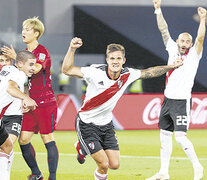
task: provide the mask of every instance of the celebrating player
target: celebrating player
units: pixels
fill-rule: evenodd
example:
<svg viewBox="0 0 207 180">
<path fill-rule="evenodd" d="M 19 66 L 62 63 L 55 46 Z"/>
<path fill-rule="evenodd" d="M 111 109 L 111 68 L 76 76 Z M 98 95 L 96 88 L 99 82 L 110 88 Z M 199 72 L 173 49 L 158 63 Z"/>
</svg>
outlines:
<svg viewBox="0 0 207 180">
<path fill-rule="evenodd" d="M 106 180 L 108 176 L 108 168 L 113 169 L 118 169 L 120 165 L 120 157 L 119 148 L 112 121 L 112 110 L 128 85 L 137 79 L 142 78 L 151 78 L 160 76 L 170 70 L 177 68 L 182 65 L 182 61 L 178 59 L 174 64 L 167 66 L 159 66 L 143 70 L 128 68 L 124 68 L 122 67 L 126 60 L 125 55 L 125 50 L 123 46 L 118 44 L 111 44 L 107 46 L 106 55 L 106 60 L 107 64 L 92 65 L 89 67 L 74 67 L 74 56 L 76 49 L 82 46 L 82 40 L 76 37 L 72 39 L 67 53 L 62 66 L 62 71 L 67 75 L 83 78 L 87 81 L 88 85 L 86 91 L 86 96 L 77 116 L 76 123 L 76 129 L 79 141 L 76 144 L 76 148 L 78 152 L 77 158 L 80 163 L 84 163 L 86 155 L 90 155 L 94 159 L 98 166 L 94 174 L 95 180 Z"/>
<path fill-rule="evenodd" d="M 20 145 L 23 157 L 30 168 L 32 172 L 31 177 L 30 175 L 29 180 L 36 180 L 43 179 L 43 176 L 37 164 L 35 157 L 35 152 L 33 147 L 30 141 L 34 133 L 40 132 L 43 141 L 47 150 L 48 158 L 49 175 L 49 179 L 56 180 L 56 173 L 58 162 L 58 152 L 54 138 L 53 133 L 55 129 L 57 112 L 57 106 L 55 97 L 52 89 L 50 75 L 51 59 L 48 50 L 37 41 L 42 35 L 44 32 L 44 26 L 42 22 L 36 17 L 27 19 L 23 22 L 22 37 L 23 41 L 27 46 L 27 50 L 33 52 L 37 59 L 36 70 L 34 74 L 31 78 L 29 84 L 29 91 L 30 97 L 34 99 L 38 105 L 35 111 L 29 111 L 23 115 L 22 129 L 19 140 Z M 1 50 L 3 50 L 5 54 L 15 59 L 15 52 L 13 48 L 5 47 Z"/>
<path fill-rule="evenodd" d="M 1 62 L 3 58 L 5 63 L 0 65 L 5 65 L 0 72 L 0 174 L 2 180 L 10 180 L 10 173 L 9 162 L 14 158 L 10 158 L 12 155 L 12 146 L 16 139 L 19 134 L 21 127 L 21 122 L 22 114 L 21 110 L 22 102 L 26 110 L 35 109 L 36 105 L 37 105 L 35 101 L 28 96 L 28 95 L 23 93 L 24 91 L 24 84 L 27 80 L 27 76 L 31 77 L 35 69 L 36 58 L 35 58 L 34 54 L 28 51 L 24 50 L 25 51 L 20 51 L 17 55 L 16 59 L 15 66 L 7 66 L 10 64 L 10 60 L 7 61 L 5 56 L 1 54 L 0 56 Z M 9 109 L 11 105 L 14 109 Z M 5 110 L 8 113 L 5 116 Z"/>
<path fill-rule="evenodd" d="M 164 44 L 169 54 L 168 64 L 171 64 L 174 60 L 175 57 L 180 57 L 183 61 L 183 65 L 181 68 L 174 70 L 168 72 L 166 78 L 166 85 L 164 93 L 165 97 L 161 110 L 159 123 L 160 131 L 161 151 L 160 149 L 161 163 L 161 167 L 159 172 L 146 180 L 165 180 L 169 179 L 169 174 L 168 172 L 171 154 L 172 152 L 172 139 L 173 131 L 175 131 L 175 137 L 176 141 L 180 144 L 186 154 L 191 161 L 194 169 L 194 180 L 200 180 L 203 176 L 203 168 L 198 159 L 194 149 L 193 145 L 190 141 L 186 136 L 190 120 L 191 93 L 200 58 L 202 57 L 203 44 L 206 30 L 205 24 L 206 14 L 206 9 L 199 7 L 198 10 L 198 14 L 200 17 L 200 22 L 194 46 L 192 41 L 192 37 L 188 32 L 181 33 L 178 37 L 177 42 L 173 41 L 169 33 L 167 24 L 162 14 L 161 8 L 161 0 L 154 0 L 155 13 L 157 18 L 157 23 L 163 39 Z"/>
</svg>

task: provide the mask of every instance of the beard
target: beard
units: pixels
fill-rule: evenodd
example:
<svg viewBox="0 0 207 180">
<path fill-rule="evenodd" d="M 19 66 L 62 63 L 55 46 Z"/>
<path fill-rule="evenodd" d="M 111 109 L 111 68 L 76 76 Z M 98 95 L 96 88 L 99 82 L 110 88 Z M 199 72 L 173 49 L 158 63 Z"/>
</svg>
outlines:
<svg viewBox="0 0 207 180">
<path fill-rule="evenodd" d="M 191 47 L 188 48 L 184 46 L 180 47 L 178 44 L 179 53 L 182 55 L 184 55 L 190 48 Z"/>
</svg>

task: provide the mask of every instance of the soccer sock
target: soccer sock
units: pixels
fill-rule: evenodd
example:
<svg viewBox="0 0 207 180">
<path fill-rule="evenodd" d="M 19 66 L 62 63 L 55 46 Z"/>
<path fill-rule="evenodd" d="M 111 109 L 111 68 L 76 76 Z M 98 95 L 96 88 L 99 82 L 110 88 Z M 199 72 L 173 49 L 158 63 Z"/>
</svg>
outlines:
<svg viewBox="0 0 207 180">
<path fill-rule="evenodd" d="M 200 167 L 202 165 L 200 164 L 194 149 L 193 145 L 189 139 L 184 135 L 186 134 L 176 133 L 175 131 L 175 137 L 176 141 L 180 144 L 186 154 L 192 163 L 194 168 L 196 167 Z"/>
<path fill-rule="evenodd" d="M 38 175 L 41 174 L 41 173 L 38 167 L 35 156 L 35 152 L 33 147 L 31 143 L 29 143 L 25 145 L 20 145 L 20 146 L 22 153 L 23 156 L 27 164 L 30 168 L 32 172 L 32 174 Z"/>
<path fill-rule="evenodd" d="M 49 179 L 56 180 L 56 174 L 58 162 L 59 154 L 58 156 L 58 151 L 55 141 L 51 141 L 51 142 L 45 144 L 47 150 L 48 158 L 48 164 L 50 175 L 49 174 Z"/>
<path fill-rule="evenodd" d="M 169 165 L 170 161 L 170 159 L 172 152 L 172 137 L 173 133 L 169 131 L 163 130 L 161 130 L 160 133 L 161 148 L 160 153 L 161 163 L 161 167 L 159 172 L 164 174 L 168 174 Z"/>
<path fill-rule="evenodd" d="M 97 168 L 94 173 L 95 180 L 107 180 L 108 178 L 108 174 L 100 174 L 97 170 Z"/>
<path fill-rule="evenodd" d="M 10 175 L 8 170 L 9 166 L 8 168 L 9 165 L 8 163 L 9 157 L 9 155 L 5 153 L 1 152 L 0 153 L 0 176 L 1 180 L 8 180 L 10 179 Z"/>
<path fill-rule="evenodd" d="M 13 159 L 14 157 L 14 153 L 13 150 L 12 150 L 9 157 L 8 164 L 8 171 L 10 175 Z"/>
</svg>

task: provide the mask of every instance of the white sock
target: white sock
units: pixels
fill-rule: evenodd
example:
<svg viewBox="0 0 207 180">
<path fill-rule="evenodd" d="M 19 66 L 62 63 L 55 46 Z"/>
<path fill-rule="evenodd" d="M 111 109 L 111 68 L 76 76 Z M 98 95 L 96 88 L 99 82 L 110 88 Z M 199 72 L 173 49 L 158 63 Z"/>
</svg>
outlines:
<svg viewBox="0 0 207 180">
<path fill-rule="evenodd" d="M 97 170 L 97 168 L 94 173 L 95 180 L 107 180 L 108 178 L 108 174 L 100 174 Z"/>
<path fill-rule="evenodd" d="M 13 149 L 10 154 L 8 164 L 8 169 L 10 175 L 13 159 L 14 159 L 14 154 Z"/>
<path fill-rule="evenodd" d="M 192 163 L 194 168 L 196 167 L 200 167 L 202 165 L 200 164 L 194 149 L 193 145 L 190 140 L 186 137 L 186 133 L 182 132 L 184 133 L 180 132 L 175 132 L 175 137 L 176 141 L 180 144 L 186 154 Z"/>
<path fill-rule="evenodd" d="M 172 152 L 172 137 L 173 133 L 169 131 L 163 130 L 161 130 L 160 133 L 161 148 L 160 152 L 161 164 L 160 170 L 159 172 L 163 174 L 168 174 L 169 165 L 170 161 L 170 159 Z"/>
<path fill-rule="evenodd" d="M 9 155 L 5 153 L 1 152 L 0 153 L 0 176 L 1 180 L 9 180 L 10 176 L 9 172 L 8 171 L 8 163 Z"/>
</svg>

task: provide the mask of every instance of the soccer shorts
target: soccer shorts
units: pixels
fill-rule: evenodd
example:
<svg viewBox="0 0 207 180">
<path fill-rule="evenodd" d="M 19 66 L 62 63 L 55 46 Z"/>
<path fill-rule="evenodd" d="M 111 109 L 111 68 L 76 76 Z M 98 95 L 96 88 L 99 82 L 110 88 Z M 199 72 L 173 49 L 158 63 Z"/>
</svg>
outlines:
<svg viewBox="0 0 207 180">
<path fill-rule="evenodd" d="M 169 99 L 165 97 L 164 102 L 163 102 L 160 114 L 159 125 L 160 129 L 161 129 L 173 132 L 174 131 L 180 131 L 187 132 L 189 126 L 190 120 L 190 113 L 191 103 L 191 99 L 175 100 L 177 99 Z"/>
<path fill-rule="evenodd" d="M 22 115 L 4 115 L 2 119 L 2 121 L 4 124 L 5 128 L 9 134 L 12 134 L 18 137 L 21 131 L 22 117 Z"/>
<path fill-rule="evenodd" d="M 0 146 L 5 142 L 9 135 L 5 128 L 5 127 L 1 120 L 0 121 Z"/>
<path fill-rule="evenodd" d="M 85 123 L 80 119 L 79 115 L 77 115 L 76 122 L 76 129 L 79 141 L 79 142 L 83 155 L 90 155 L 95 153 L 102 149 L 105 150 L 119 150 L 119 147 L 116 135 L 114 129 L 113 123 L 111 122 L 105 125 L 99 126 L 92 123 Z"/>
<path fill-rule="evenodd" d="M 22 131 L 31 131 L 35 133 L 41 132 L 39 133 L 42 134 L 47 134 L 52 133 L 55 129 L 57 114 L 57 106 L 58 105 L 54 104 L 49 106 L 37 107 L 34 111 L 30 111 L 28 112 L 23 114 Z"/>
</svg>

